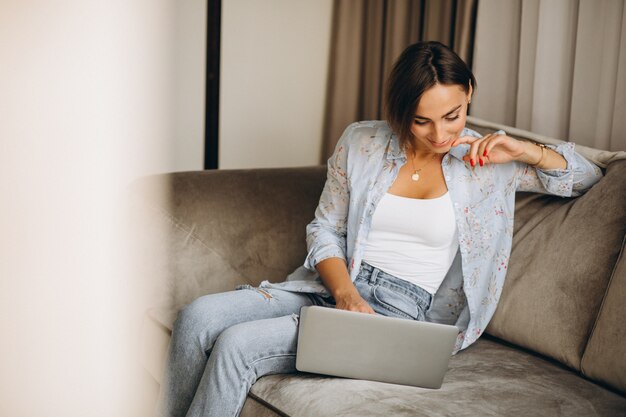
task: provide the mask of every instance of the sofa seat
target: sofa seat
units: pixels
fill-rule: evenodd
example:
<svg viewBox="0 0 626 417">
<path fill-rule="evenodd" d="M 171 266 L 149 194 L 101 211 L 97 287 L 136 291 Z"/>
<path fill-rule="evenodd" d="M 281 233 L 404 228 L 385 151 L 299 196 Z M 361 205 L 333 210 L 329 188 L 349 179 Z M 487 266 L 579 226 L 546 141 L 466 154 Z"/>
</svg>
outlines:
<svg viewBox="0 0 626 417">
<path fill-rule="evenodd" d="M 303 373 L 263 376 L 252 387 L 240 417 L 272 417 L 276 416 L 305 417 L 334 416 L 374 417 L 387 416 L 401 417 L 476 416 L 626 416 L 626 398 L 607 389 L 554 361 L 511 345 L 485 334 L 476 343 L 452 357 L 441 389 L 435 390 L 368 381 L 347 379 Z M 161 346 L 161 351 L 151 364 L 144 363 L 156 379 L 160 381 L 161 365 L 176 315 L 176 309 L 153 309 L 148 312 L 144 340 L 149 340 L 150 347 Z"/>
<path fill-rule="evenodd" d="M 626 416 L 626 399 L 586 379 L 557 363 L 507 345 L 488 336 L 484 336 L 472 346 L 451 358 L 449 369 L 441 389 L 433 390 L 384 383 L 328 377 L 305 373 L 282 375 L 271 375 L 260 378 L 252 387 L 248 400 L 268 405 L 277 415 L 304 417 L 335 416 L 393 416 L 397 417 L 484 416 Z M 245 407 L 241 417 L 251 417 L 255 414 L 247 414 Z"/>
</svg>

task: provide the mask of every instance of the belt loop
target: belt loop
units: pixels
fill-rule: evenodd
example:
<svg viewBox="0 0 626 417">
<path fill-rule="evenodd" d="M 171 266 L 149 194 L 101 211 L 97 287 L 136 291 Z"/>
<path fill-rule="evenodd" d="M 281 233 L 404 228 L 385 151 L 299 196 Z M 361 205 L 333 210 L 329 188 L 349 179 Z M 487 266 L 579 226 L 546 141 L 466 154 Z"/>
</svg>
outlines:
<svg viewBox="0 0 626 417">
<path fill-rule="evenodd" d="M 372 286 L 373 285 L 376 283 L 377 277 L 380 271 L 378 268 L 374 267 L 373 266 L 372 274 L 371 272 L 369 282 Z"/>
</svg>

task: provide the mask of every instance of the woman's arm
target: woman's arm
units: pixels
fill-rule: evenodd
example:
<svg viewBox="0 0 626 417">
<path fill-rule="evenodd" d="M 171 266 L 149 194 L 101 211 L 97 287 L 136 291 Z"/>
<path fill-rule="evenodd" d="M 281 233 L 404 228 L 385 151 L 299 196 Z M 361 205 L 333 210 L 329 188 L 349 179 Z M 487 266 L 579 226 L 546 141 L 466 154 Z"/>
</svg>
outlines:
<svg viewBox="0 0 626 417">
<path fill-rule="evenodd" d="M 308 253 L 303 266 L 311 271 L 315 271 L 315 266 L 325 259 L 333 257 L 343 259 L 346 263 L 346 249 L 347 219 L 350 196 L 347 171 L 348 147 L 349 141 L 357 124 L 353 124 L 346 128 L 339 141 L 332 156 L 327 161 L 327 178 L 312 222 L 306 226 L 306 237 Z"/>
<path fill-rule="evenodd" d="M 524 191 L 553 194 L 565 197 L 576 197 L 583 194 L 603 177 L 602 171 L 594 164 L 575 151 L 575 143 L 567 142 L 557 145 L 547 145 L 546 156 L 538 166 L 534 167 L 528 163 L 536 163 L 540 158 L 530 155 L 534 152 L 541 151 L 540 147 L 530 142 L 522 141 L 525 148 L 529 149 L 530 154 L 526 154 L 515 162 L 516 164 L 517 191 Z"/>
<path fill-rule="evenodd" d="M 477 168 L 485 164 L 494 163 L 499 164 L 513 162 L 515 166 L 515 185 L 517 191 L 526 191 L 558 195 L 564 197 L 571 197 L 580 196 L 603 177 L 600 169 L 581 155 L 574 151 L 575 144 L 571 142 L 565 142 L 558 145 L 546 145 L 544 150 L 532 143 L 507 136 L 503 130 L 482 137 L 472 134 L 457 139 L 453 142 L 452 147 L 465 142 L 470 144 L 470 151 L 462 158 Z M 539 164 L 533 167 L 529 164 Z M 546 155 L 539 155 L 542 151 Z"/>
<path fill-rule="evenodd" d="M 347 168 L 349 142 L 358 124 L 354 123 L 345 130 L 340 139 L 333 154 L 328 161 L 328 168 L 327 179 L 316 211 L 314 220 L 307 226 L 307 241 L 308 253 L 304 266 L 311 271 L 317 270 L 323 283 L 335 299 L 337 308 L 355 311 L 374 312 L 361 297 L 352 282 L 347 269 L 346 250 L 347 220 L 350 197 L 350 189 L 348 179 Z"/>
<path fill-rule="evenodd" d="M 562 155 L 548 148 L 543 148 L 527 141 L 521 141 L 524 151 L 524 152 L 517 160 L 537 168 L 546 170 L 551 169 L 560 169 L 564 170 L 567 169 L 567 161 Z"/>
</svg>

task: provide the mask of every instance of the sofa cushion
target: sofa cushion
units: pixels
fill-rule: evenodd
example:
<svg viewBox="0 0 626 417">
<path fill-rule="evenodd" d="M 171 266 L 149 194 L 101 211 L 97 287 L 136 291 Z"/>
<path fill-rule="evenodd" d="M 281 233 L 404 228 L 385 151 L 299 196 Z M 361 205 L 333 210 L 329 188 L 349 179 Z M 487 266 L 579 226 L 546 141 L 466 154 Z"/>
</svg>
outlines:
<svg viewBox="0 0 626 417">
<path fill-rule="evenodd" d="M 497 310 L 487 329 L 488 333 L 518 345 L 551 357 L 575 369 L 580 369 L 580 362 L 621 247 L 626 225 L 626 159 L 610 163 L 604 178 L 579 198 L 563 198 L 537 194 L 521 193 L 517 195 L 513 244 L 508 273 Z"/>
<path fill-rule="evenodd" d="M 334 416 L 392 416 L 396 417 L 443 416 L 610 416 L 626 415 L 626 398 L 605 389 L 580 377 L 575 373 L 547 360 L 483 337 L 472 346 L 453 357 L 441 389 L 434 390 L 360 380 L 345 379 L 302 373 L 265 376 L 259 379 L 251 388 L 251 396 L 270 405 L 283 415 L 303 417 Z"/>
<path fill-rule="evenodd" d="M 238 417 L 282 417 L 284 414 L 279 414 L 271 408 L 271 406 L 260 401 L 250 396 L 248 396 L 240 413 Z"/>
<path fill-rule="evenodd" d="M 610 386 L 626 395 L 626 255 L 625 250 L 626 238 L 625 236 L 622 246 L 621 254 L 613 273 L 596 323 L 582 360 L 582 371 L 587 376 Z"/>
</svg>

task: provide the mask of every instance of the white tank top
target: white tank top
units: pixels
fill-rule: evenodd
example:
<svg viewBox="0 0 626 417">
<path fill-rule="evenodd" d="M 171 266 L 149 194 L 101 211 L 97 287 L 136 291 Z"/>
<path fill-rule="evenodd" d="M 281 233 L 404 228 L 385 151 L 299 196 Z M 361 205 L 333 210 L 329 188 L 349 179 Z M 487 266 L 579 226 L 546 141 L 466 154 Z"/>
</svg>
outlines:
<svg viewBox="0 0 626 417">
<path fill-rule="evenodd" d="M 371 228 L 365 246 L 363 261 L 390 274 L 413 283 L 434 294 L 441 284 L 453 261 L 459 246 L 455 218 L 449 191 L 442 196 L 432 199 L 413 199 L 386 193 L 380 201 L 373 216 Z"/>
</svg>

